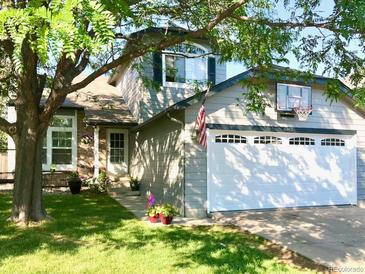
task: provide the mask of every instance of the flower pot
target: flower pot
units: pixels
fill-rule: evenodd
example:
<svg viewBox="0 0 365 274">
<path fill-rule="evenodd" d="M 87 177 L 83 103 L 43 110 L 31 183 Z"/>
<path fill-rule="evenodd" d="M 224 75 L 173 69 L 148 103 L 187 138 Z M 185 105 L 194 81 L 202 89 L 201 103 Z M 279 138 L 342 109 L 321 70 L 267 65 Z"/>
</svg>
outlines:
<svg viewBox="0 0 365 274">
<path fill-rule="evenodd" d="M 82 183 L 81 180 L 76 180 L 72 181 L 68 181 L 68 185 L 72 194 L 80 194 L 81 186 Z"/>
<path fill-rule="evenodd" d="M 152 216 L 148 216 L 149 221 L 152 223 L 156 223 L 158 220 L 159 216 L 157 213 L 157 215 L 150 217 Z"/>
<path fill-rule="evenodd" d="M 167 216 L 167 217 L 162 214 L 160 214 L 160 220 L 164 225 L 168 225 L 171 224 L 172 220 L 173 220 L 173 216 Z"/>
</svg>

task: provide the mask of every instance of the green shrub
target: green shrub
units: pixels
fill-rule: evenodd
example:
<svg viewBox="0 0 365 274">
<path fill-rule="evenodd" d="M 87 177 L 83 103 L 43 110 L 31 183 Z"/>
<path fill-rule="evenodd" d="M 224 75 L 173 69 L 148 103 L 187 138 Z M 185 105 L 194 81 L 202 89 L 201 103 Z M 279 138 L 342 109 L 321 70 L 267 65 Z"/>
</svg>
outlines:
<svg viewBox="0 0 365 274">
<path fill-rule="evenodd" d="M 107 191 L 107 187 L 110 182 L 110 180 L 104 170 L 102 170 L 99 174 L 98 178 L 93 178 L 86 180 L 85 181 L 85 185 L 86 185 L 94 192 L 100 193 L 104 193 Z"/>
<path fill-rule="evenodd" d="M 152 217 L 157 216 L 155 215 L 159 214 L 159 207 L 157 206 L 151 206 L 153 207 L 149 207 L 147 210 L 147 216 Z"/>
<path fill-rule="evenodd" d="M 168 203 L 164 204 L 163 204 L 159 206 L 158 207 L 158 213 L 164 215 L 166 217 L 173 217 L 179 214 L 178 209 L 174 206 Z"/>
<path fill-rule="evenodd" d="M 130 187 L 132 191 L 139 191 L 140 187 L 140 183 L 138 179 L 130 176 L 129 179 Z"/>
<path fill-rule="evenodd" d="M 68 181 L 72 182 L 76 182 L 81 180 L 78 172 L 76 171 L 71 172 L 68 176 Z"/>
</svg>

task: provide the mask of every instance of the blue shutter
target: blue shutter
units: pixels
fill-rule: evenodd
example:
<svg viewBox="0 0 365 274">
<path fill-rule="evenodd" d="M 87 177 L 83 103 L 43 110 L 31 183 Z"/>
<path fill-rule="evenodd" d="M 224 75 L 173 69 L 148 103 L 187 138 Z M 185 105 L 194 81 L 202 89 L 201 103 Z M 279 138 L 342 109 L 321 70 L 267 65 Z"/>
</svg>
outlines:
<svg viewBox="0 0 365 274">
<path fill-rule="evenodd" d="M 208 81 L 214 86 L 216 83 L 216 61 L 214 57 L 209 57 L 208 60 Z"/>
<path fill-rule="evenodd" d="M 163 78 L 162 71 L 162 54 L 159 52 L 155 52 L 157 53 L 153 53 L 153 80 L 161 85 L 162 85 L 163 81 L 162 76 Z"/>
</svg>

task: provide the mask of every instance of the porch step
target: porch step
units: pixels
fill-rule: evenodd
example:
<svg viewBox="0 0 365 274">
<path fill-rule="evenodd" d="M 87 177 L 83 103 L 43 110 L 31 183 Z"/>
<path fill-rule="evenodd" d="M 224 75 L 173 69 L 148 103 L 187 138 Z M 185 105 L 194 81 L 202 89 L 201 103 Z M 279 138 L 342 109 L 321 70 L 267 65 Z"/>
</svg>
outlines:
<svg viewBox="0 0 365 274">
<path fill-rule="evenodd" d="M 119 177 L 117 181 L 112 181 L 110 185 L 108 187 L 108 192 L 111 193 L 113 192 L 126 195 L 127 196 L 139 196 L 141 192 L 137 191 L 131 191 L 129 181 L 129 177 L 127 176 L 123 176 L 125 177 Z"/>
</svg>

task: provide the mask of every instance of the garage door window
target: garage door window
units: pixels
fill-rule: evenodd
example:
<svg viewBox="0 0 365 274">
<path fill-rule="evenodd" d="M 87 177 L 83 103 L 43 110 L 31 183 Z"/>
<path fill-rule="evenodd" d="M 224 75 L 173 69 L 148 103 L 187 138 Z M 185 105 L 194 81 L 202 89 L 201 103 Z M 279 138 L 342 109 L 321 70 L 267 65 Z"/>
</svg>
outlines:
<svg viewBox="0 0 365 274">
<path fill-rule="evenodd" d="M 290 138 L 289 141 L 289 145 L 315 145 L 315 140 L 311 138 L 305 137 L 293 137 L 295 138 Z"/>
<path fill-rule="evenodd" d="M 219 136 L 215 136 L 215 142 L 218 143 L 246 143 L 247 141 L 246 137 L 241 136 L 237 135 L 217 135 Z"/>
<path fill-rule="evenodd" d="M 254 144 L 282 144 L 282 139 L 274 136 L 259 136 L 254 138 Z"/>
<path fill-rule="evenodd" d="M 345 146 L 345 141 L 341 139 L 333 138 L 329 138 L 325 139 L 322 139 L 321 142 L 321 146 Z"/>
</svg>

